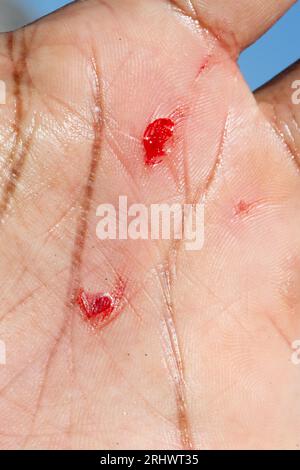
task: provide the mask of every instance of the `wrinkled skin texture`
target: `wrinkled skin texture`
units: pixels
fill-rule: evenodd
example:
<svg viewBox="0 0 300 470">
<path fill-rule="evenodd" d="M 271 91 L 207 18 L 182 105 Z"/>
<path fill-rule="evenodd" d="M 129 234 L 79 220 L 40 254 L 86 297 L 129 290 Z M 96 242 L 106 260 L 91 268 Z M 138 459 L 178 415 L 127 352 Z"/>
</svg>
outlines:
<svg viewBox="0 0 300 470">
<path fill-rule="evenodd" d="M 292 342 L 300 338 L 300 248 L 299 107 L 291 104 L 290 82 L 298 77 L 296 68 L 253 97 L 235 64 L 239 52 L 268 28 L 294 2 L 288 1 L 220 1 L 112 0 L 108 2 L 92 0 L 72 5 L 22 30 L 0 37 L 0 72 L 7 85 L 7 105 L 0 108 L 1 155 L 1 251 L 0 266 L 1 286 L 0 339 L 6 343 L 7 365 L 0 365 L 0 446 L 4 449 L 116 449 L 120 448 L 171 449 L 297 449 L 300 444 L 300 368 L 292 363 Z M 128 195 L 128 203 L 190 203 L 205 201 L 205 242 L 202 251 L 187 251 L 182 242 L 130 241 L 100 241 L 96 235 L 98 204 L 117 204 L 119 195 Z M 121 278 L 125 285 L 119 310 L 111 322 L 102 328 L 90 328 L 73 299 L 78 287 L 91 292 L 111 292 Z M 146 126 L 154 119 L 175 113 L 181 116 L 171 153 L 160 165 L 145 169 L 142 138 Z"/>
</svg>

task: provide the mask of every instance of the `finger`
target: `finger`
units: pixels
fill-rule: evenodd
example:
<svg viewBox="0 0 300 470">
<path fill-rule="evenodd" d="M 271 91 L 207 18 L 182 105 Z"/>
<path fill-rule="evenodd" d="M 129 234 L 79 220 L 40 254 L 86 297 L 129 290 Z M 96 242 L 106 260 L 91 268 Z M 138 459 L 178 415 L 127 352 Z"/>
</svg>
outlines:
<svg viewBox="0 0 300 470">
<path fill-rule="evenodd" d="M 256 92 L 255 96 L 262 109 L 277 131 L 285 141 L 297 165 L 300 166 L 300 60 L 298 62 Z"/>
<path fill-rule="evenodd" d="M 296 0 L 283 0 L 275 2 L 274 0 L 253 0 L 250 2 L 247 0 L 241 0 L 237 2 L 236 0 L 194 0 L 193 2 L 189 0 L 170 0 L 175 4 L 183 9 L 189 10 L 189 13 L 196 15 L 203 25 L 207 26 L 211 31 L 236 53 L 238 53 L 261 36 L 266 31 L 294 4 Z"/>
</svg>

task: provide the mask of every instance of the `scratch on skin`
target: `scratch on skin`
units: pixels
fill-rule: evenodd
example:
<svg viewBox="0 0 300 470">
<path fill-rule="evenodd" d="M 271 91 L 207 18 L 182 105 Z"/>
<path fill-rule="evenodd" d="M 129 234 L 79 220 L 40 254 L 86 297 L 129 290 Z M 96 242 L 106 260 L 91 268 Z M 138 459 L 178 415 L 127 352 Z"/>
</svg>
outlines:
<svg viewBox="0 0 300 470">
<path fill-rule="evenodd" d="M 229 55 L 235 62 L 238 58 L 241 47 L 234 31 L 228 29 L 224 29 L 224 25 L 220 21 L 216 23 L 210 22 L 205 20 L 205 15 L 200 15 L 200 13 L 194 4 L 194 0 L 187 0 L 187 2 L 181 2 L 181 0 L 169 0 L 170 5 L 174 10 L 179 12 L 183 15 L 191 19 L 203 30 L 208 32 L 212 37 L 216 39 L 220 45 Z"/>
<path fill-rule="evenodd" d="M 215 180 L 216 177 L 220 166 L 222 162 L 225 140 L 226 142 L 227 130 L 228 114 L 227 114 L 224 125 L 222 135 L 214 164 L 209 174 L 204 188 L 203 197 L 204 201 L 206 199 L 212 185 Z"/>
<path fill-rule="evenodd" d="M 235 217 L 248 218 L 248 217 L 254 209 L 257 209 L 264 206 L 263 201 L 257 201 L 249 202 L 245 200 L 240 200 L 238 204 L 234 207 L 234 215 Z"/>
<path fill-rule="evenodd" d="M 27 156 L 29 153 L 33 138 L 34 132 L 34 125 L 26 141 L 22 136 L 21 127 L 24 116 L 24 106 L 21 88 L 23 81 L 26 68 L 27 48 L 24 35 L 23 35 L 20 54 L 17 60 L 14 59 L 15 43 L 14 33 L 9 33 L 7 39 L 7 46 L 9 57 L 13 65 L 13 92 L 15 99 L 15 114 L 13 126 L 15 141 L 8 158 L 8 165 L 10 166 L 9 175 L 3 191 L 3 197 L 0 203 L 0 221 L 1 223 L 8 208 L 9 204 L 15 193 L 18 181 L 20 180 Z"/>
<path fill-rule="evenodd" d="M 94 100 L 95 104 L 94 113 L 94 122 L 93 126 L 94 130 L 94 139 L 92 147 L 90 165 L 87 180 L 84 188 L 77 225 L 76 235 L 74 245 L 74 249 L 72 255 L 70 285 L 71 306 L 75 305 L 80 283 L 80 273 L 82 262 L 82 254 L 84 249 L 87 233 L 88 225 L 88 217 L 90 210 L 94 189 L 95 180 L 100 160 L 103 130 L 102 103 L 102 93 L 100 81 L 100 76 L 98 66 L 94 57 L 92 60 L 92 67 L 94 78 Z"/>
<path fill-rule="evenodd" d="M 164 310 L 164 328 L 166 345 L 168 349 L 166 354 L 169 371 L 174 384 L 177 404 L 178 428 L 179 428 L 181 440 L 181 444 L 184 449 L 193 449 L 193 445 L 190 426 L 187 409 L 184 370 L 182 357 L 174 316 L 174 307 L 172 299 L 172 283 L 174 274 L 170 268 L 171 261 L 169 258 L 169 267 L 158 272 L 166 307 Z"/>
<path fill-rule="evenodd" d="M 205 58 L 200 67 L 198 71 L 196 76 L 196 80 L 198 80 L 201 75 L 207 70 L 209 65 L 212 58 L 212 54 L 208 54 Z"/>
<path fill-rule="evenodd" d="M 273 109 L 273 122 L 271 122 L 271 124 L 272 128 L 280 140 L 283 145 L 284 145 L 289 156 L 295 165 L 296 168 L 299 173 L 300 170 L 300 156 L 294 141 L 294 145 L 290 142 L 288 140 L 284 133 L 281 129 L 279 118 L 274 105 L 272 105 Z M 291 134 L 289 126 L 288 127 L 289 134 Z"/>
<path fill-rule="evenodd" d="M 167 313 L 166 323 L 170 339 L 171 346 L 176 360 L 176 371 L 177 375 L 176 390 L 178 409 L 178 419 L 181 436 L 182 445 L 184 449 L 193 449 L 193 444 L 186 403 L 186 396 L 183 363 L 181 358 L 181 354 L 175 326 L 172 301 L 171 300 L 171 280 L 176 274 L 176 262 L 180 245 L 180 240 L 171 249 L 169 261 L 169 266 L 173 266 L 173 270 L 168 270 L 169 275 L 166 280 L 167 280 L 166 288 L 163 292 L 170 293 L 170 296 L 165 296 L 165 299 L 168 306 Z M 228 113 L 227 113 L 220 142 L 215 160 L 210 172 L 206 180 L 204 188 L 197 192 L 193 200 L 193 205 L 195 205 L 200 198 L 204 203 L 215 179 L 222 161 L 224 146 L 226 139 L 227 131 Z"/>
<path fill-rule="evenodd" d="M 166 335 L 165 339 L 168 347 L 167 356 L 167 361 L 171 376 L 174 383 L 177 403 L 178 419 L 178 425 L 180 432 L 182 448 L 190 450 L 194 448 L 186 401 L 186 392 L 183 361 L 175 322 L 174 307 L 172 299 L 172 285 L 176 276 L 176 267 L 181 241 L 177 240 L 172 246 L 170 250 L 167 262 L 167 269 L 158 272 L 166 307 L 164 310 L 164 322 Z M 216 178 L 222 161 L 223 154 L 227 133 L 227 126 L 229 114 L 228 112 L 225 119 L 221 137 L 214 162 L 203 187 L 197 191 L 191 202 L 194 206 L 200 200 L 205 201 Z"/>
<path fill-rule="evenodd" d="M 204 188 L 202 187 L 197 191 L 192 201 L 193 206 L 194 205 L 201 201 L 203 204 L 207 198 L 211 188 L 217 176 L 220 167 L 222 163 L 222 159 L 227 135 L 227 126 L 229 115 L 229 113 L 227 113 L 223 128 L 222 134 L 213 166 L 212 167 L 205 182 Z"/>
</svg>

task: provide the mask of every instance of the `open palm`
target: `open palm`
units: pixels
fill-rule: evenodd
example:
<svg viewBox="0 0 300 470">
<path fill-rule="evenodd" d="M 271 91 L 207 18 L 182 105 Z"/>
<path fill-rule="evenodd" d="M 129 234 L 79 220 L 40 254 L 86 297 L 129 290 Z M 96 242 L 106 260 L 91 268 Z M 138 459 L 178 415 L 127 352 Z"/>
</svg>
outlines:
<svg viewBox="0 0 300 470">
<path fill-rule="evenodd" d="M 299 108 L 291 103 L 291 82 L 298 77 L 296 67 L 253 97 L 235 64 L 240 51 L 267 29 L 294 2 L 290 1 L 152 0 L 91 0 L 76 3 L 22 30 L 0 37 L 0 75 L 7 85 L 7 104 L 0 108 L 1 143 L 0 256 L 1 293 L 0 338 L 6 345 L 7 363 L 0 366 L 0 443 L 2 448 L 178 449 L 298 448 L 300 432 L 300 369 L 291 361 L 293 341 L 300 339 L 300 249 Z M 128 197 L 128 203 L 205 203 L 205 241 L 202 251 L 188 251 L 182 242 L 139 240 L 99 240 L 96 233 L 98 205 L 108 203 L 117 207 L 120 194 Z M 151 121 L 176 116 L 172 147 L 158 165 L 145 165 L 144 132 Z M 90 325 L 77 298 L 83 290 L 88 293 L 119 291 L 118 305 L 110 321 Z"/>
</svg>

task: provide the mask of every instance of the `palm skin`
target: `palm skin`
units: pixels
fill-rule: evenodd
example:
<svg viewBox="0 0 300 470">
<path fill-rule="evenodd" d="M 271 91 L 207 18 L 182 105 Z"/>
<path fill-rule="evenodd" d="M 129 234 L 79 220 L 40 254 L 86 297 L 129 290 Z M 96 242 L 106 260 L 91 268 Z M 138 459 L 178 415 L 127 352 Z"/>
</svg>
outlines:
<svg viewBox="0 0 300 470">
<path fill-rule="evenodd" d="M 233 10 L 231 1 L 222 9 L 219 2 L 179 2 L 114 0 L 110 2 L 92 0 L 75 4 L 21 31 L 1 37 L 0 77 L 7 82 L 7 105 L 1 108 L 1 285 L 0 339 L 6 342 L 7 366 L 0 366 L 0 444 L 2 448 L 25 449 L 180 449 L 285 449 L 298 447 L 300 428 L 300 370 L 291 361 L 293 341 L 300 338 L 299 304 L 300 244 L 298 233 L 300 218 L 300 193 L 298 152 L 275 128 L 272 98 L 262 91 L 258 103 L 246 86 L 235 62 L 238 53 L 293 2 L 282 2 L 281 12 L 270 9 L 269 17 L 256 15 L 243 23 L 243 10 Z M 192 203 L 205 200 L 205 244 L 200 252 L 188 252 L 181 243 L 146 241 L 98 241 L 96 209 L 103 202 L 117 205 L 119 195 L 127 195 L 129 203 Z M 110 292 L 120 276 L 125 280 L 124 299 L 118 316 L 104 328 L 92 329 L 83 319 L 73 297 L 79 286 L 90 291 Z M 151 120 L 175 113 L 181 115 L 173 150 L 164 163 L 145 169 L 142 141 L 143 132 Z M 228 33 L 233 17 L 236 31 Z"/>
</svg>

